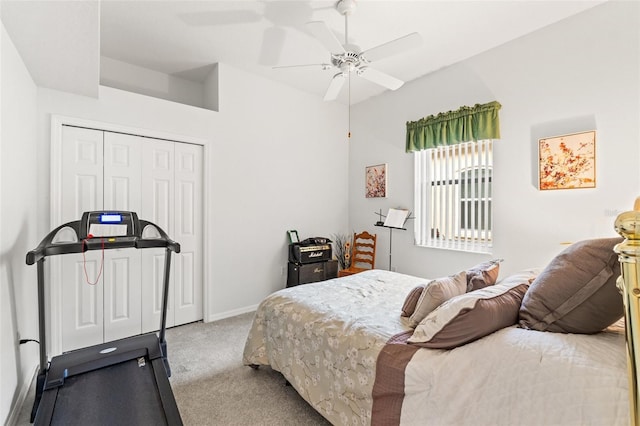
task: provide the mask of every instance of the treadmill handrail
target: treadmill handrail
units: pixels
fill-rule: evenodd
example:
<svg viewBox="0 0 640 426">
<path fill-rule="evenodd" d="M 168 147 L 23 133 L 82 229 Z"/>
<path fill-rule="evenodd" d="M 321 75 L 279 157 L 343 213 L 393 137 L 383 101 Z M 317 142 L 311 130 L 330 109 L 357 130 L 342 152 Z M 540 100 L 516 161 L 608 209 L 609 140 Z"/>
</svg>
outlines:
<svg viewBox="0 0 640 426">
<path fill-rule="evenodd" d="M 139 236 L 120 238 L 116 237 L 114 242 L 102 244 L 103 239 L 112 239 L 109 237 L 98 237 L 88 240 L 80 240 L 75 242 L 57 243 L 52 242 L 58 232 L 63 228 L 68 227 L 73 229 L 79 237 L 80 234 L 81 221 L 77 220 L 59 226 L 49 233 L 40 243 L 36 248 L 28 252 L 26 256 L 26 264 L 31 265 L 49 256 L 66 254 L 79 253 L 94 250 L 125 248 L 134 248 L 138 249 L 155 248 L 167 248 L 176 253 L 180 253 L 180 244 L 174 241 L 158 226 L 146 220 L 139 220 L 140 228 L 143 229 L 148 225 L 154 226 L 160 234 L 160 238 L 156 238 L 146 239 Z"/>
</svg>

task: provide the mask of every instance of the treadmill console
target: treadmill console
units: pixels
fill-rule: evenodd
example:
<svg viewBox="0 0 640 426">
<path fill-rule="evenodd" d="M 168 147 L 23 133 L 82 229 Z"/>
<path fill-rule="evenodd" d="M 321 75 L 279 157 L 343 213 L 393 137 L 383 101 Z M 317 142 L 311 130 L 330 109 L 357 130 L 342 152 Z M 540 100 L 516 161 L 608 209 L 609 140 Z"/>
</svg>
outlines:
<svg viewBox="0 0 640 426">
<path fill-rule="evenodd" d="M 37 248 L 28 252 L 26 262 L 30 265 L 38 262 L 48 256 L 75 253 L 82 253 L 89 250 L 97 250 L 131 248 L 141 249 L 150 248 L 165 248 L 176 253 L 180 253 L 180 245 L 174 241 L 158 226 L 148 221 L 139 220 L 136 212 L 107 210 L 105 211 L 92 211 L 84 212 L 81 219 L 66 223 L 51 231 L 41 242 Z"/>
<path fill-rule="evenodd" d="M 110 211 L 93 211 L 84 213 L 81 220 L 80 231 L 80 239 L 100 237 L 110 238 L 133 238 L 139 235 L 139 222 L 137 216 L 134 212 Z"/>
</svg>

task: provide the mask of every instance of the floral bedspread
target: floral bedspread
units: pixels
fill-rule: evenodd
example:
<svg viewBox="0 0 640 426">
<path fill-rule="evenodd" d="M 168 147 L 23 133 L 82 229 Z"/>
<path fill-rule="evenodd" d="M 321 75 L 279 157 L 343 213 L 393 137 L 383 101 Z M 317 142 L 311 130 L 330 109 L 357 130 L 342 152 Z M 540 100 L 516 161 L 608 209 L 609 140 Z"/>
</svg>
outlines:
<svg viewBox="0 0 640 426">
<path fill-rule="evenodd" d="M 304 399 L 334 425 L 365 425 L 374 424 L 478 426 L 562 424 L 629 425 L 628 387 L 624 335 L 619 332 L 610 331 L 589 335 L 551 333 L 507 327 L 476 341 L 451 350 L 417 349 L 406 358 L 405 349 L 389 340 L 411 330 L 400 317 L 400 310 L 406 296 L 413 287 L 428 280 L 391 272 L 374 270 L 338 279 L 281 290 L 267 297 L 259 306 L 245 346 L 243 360 L 246 365 L 268 365 L 281 372 Z M 400 395 L 402 403 L 391 413 L 387 406 L 380 410 L 381 395 Z M 402 389 L 389 388 L 389 371 L 402 371 Z M 376 407 L 372 417 L 374 383 L 377 390 Z M 393 367 L 400 358 L 404 359 L 401 369 Z M 383 374 L 375 375 L 377 366 Z M 390 349 L 392 353 L 391 359 L 386 355 Z"/>
<path fill-rule="evenodd" d="M 267 297 L 259 306 L 244 349 L 243 362 L 247 365 L 268 365 L 281 372 L 304 399 L 333 424 L 369 424 L 371 420 L 372 391 L 378 354 L 390 338 L 398 333 L 409 329 L 400 318 L 400 310 L 406 296 L 412 288 L 429 280 L 381 270 L 374 270 L 333 280 L 283 289 Z"/>
</svg>

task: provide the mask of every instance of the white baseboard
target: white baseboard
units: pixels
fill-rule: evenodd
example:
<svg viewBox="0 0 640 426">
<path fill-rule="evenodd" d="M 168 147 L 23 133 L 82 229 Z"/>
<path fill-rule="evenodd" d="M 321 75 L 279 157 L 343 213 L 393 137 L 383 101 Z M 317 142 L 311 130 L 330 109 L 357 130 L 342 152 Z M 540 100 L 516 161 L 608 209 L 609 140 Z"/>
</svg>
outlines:
<svg viewBox="0 0 640 426">
<path fill-rule="evenodd" d="M 209 322 L 216 321 L 228 318 L 246 313 L 255 311 L 259 305 L 257 304 L 253 305 L 224 312 L 210 315 L 206 318 L 205 322 Z"/>
<path fill-rule="evenodd" d="M 18 397 L 14 404 L 11 408 L 9 415 L 6 421 L 5 425 L 12 426 L 16 424 L 19 418 L 22 409 L 28 394 L 29 389 L 39 370 L 38 364 L 34 369 L 32 374 L 23 381 Z M 29 408 L 29 413 L 31 410 Z"/>
</svg>

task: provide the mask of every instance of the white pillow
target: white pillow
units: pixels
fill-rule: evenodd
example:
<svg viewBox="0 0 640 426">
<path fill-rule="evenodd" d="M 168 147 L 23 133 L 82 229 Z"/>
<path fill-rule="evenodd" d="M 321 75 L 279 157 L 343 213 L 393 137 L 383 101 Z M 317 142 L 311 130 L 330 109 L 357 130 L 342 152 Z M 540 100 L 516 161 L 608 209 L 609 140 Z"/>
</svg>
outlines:
<svg viewBox="0 0 640 426">
<path fill-rule="evenodd" d="M 419 298 L 414 311 L 408 319 L 409 326 L 414 327 L 418 325 L 425 317 L 444 302 L 454 297 L 466 293 L 467 285 L 466 271 L 461 271 L 458 274 L 433 280 L 427 283 Z"/>
<path fill-rule="evenodd" d="M 523 297 L 529 285 L 535 278 L 536 274 L 532 271 L 527 271 L 509 277 L 497 284 L 454 297 L 445 302 L 429 314 L 418 324 L 408 342 L 424 347 L 435 348 L 453 348 L 480 338 L 507 326 L 517 324 L 518 312 Z"/>
</svg>

